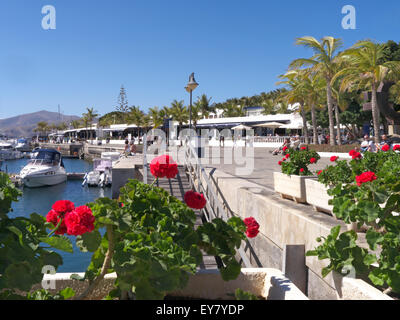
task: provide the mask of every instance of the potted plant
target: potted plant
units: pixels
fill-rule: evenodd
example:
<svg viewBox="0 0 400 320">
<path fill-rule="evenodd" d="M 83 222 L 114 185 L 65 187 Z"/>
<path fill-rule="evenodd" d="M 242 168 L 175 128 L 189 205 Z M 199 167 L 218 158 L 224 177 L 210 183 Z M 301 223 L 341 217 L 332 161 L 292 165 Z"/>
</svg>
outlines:
<svg viewBox="0 0 400 320">
<path fill-rule="evenodd" d="M 276 192 L 280 193 L 281 197 L 292 199 L 299 203 L 306 203 L 306 197 L 305 180 L 310 179 L 315 177 L 308 167 L 311 164 L 315 164 L 320 158 L 317 152 L 312 150 L 307 150 L 307 148 L 303 147 L 299 150 L 295 150 L 291 148 L 283 147 L 283 159 L 277 162 L 281 166 L 282 172 L 274 172 L 274 188 Z"/>
<path fill-rule="evenodd" d="M 317 242 L 323 242 L 316 249 L 308 252 L 308 256 L 316 256 L 320 259 L 329 259 L 329 265 L 321 271 L 324 277 L 333 270 L 342 274 L 342 269 L 353 270 L 357 277 L 366 278 L 385 293 L 394 292 L 399 296 L 400 292 L 400 225 L 398 215 L 400 208 L 400 183 L 398 178 L 400 174 L 400 156 L 395 152 L 388 149 L 375 153 L 365 153 L 363 157 L 354 157 L 350 162 L 353 182 L 347 183 L 338 182 L 328 192 L 332 197 L 333 213 L 347 223 L 355 222 L 359 227 L 365 224 L 369 227 L 365 235 L 369 248 L 359 247 L 357 243 L 358 234 L 351 229 L 340 234 L 340 226 L 334 227 L 327 238 L 318 238 Z"/>
<path fill-rule="evenodd" d="M 333 207 L 328 201 L 334 198 L 328 194 L 328 190 L 338 183 L 347 183 L 352 182 L 352 172 L 351 168 L 346 160 L 341 160 L 341 162 L 337 156 L 333 156 L 329 159 L 333 164 L 328 166 L 324 169 L 315 173 L 319 177 L 315 179 L 309 179 L 305 181 L 306 189 L 306 199 L 307 203 L 313 206 L 315 210 L 332 214 Z"/>
</svg>

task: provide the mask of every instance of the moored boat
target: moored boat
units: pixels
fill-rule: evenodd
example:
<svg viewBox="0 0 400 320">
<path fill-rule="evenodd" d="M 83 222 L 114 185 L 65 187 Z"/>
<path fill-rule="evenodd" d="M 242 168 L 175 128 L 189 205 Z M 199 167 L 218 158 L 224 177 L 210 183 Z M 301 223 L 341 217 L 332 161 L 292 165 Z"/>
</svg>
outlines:
<svg viewBox="0 0 400 320">
<path fill-rule="evenodd" d="M 61 153 L 53 149 L 40 149 L 33 151 L 31 159 L 27 165 L 21 170 L 20 175 L 24 186 L 31 187 L 36 187 L 49 186 L 59 184 L 65 182 L 67 179 L 67 174 L 62 160 Z"/>
</svg>

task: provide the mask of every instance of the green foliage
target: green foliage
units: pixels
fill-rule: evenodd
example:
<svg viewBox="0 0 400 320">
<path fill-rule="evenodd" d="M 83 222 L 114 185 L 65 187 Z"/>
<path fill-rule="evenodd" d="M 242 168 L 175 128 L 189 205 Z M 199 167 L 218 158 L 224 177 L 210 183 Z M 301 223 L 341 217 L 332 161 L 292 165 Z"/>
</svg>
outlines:
<svg viewBox="0 0 400 320">
<path fill-rule="evenodd" d="M 342 160 L 340 161 L 336 161 L 334 165 L 330 165 L 325 168 L 318 176 L 318 181 L 327 186 L 336 185 L 340 183 L 351 183 L 354 179 L 353 173 L 350 166 L 346 160 Z"/>
<path fill-rule="evenodd" d="M 239 288 L 235 290 L 235 296 L 236 300 L 259 300 L 257 296 L 256 296 L 250 292 L 246 291 L 243 291 L 243 290 Z"/>
<path fill-rule="evenodd" d="M 320 158 L 319 154 L 313 150 L 296 150 L 289 148 L 283 152 L 285 158 L 287 154 L 289 154 L 289 158 L 281 163 L 282 168 L 282 172 L 288 175 L 292 175 L 309 176 L 314 174 L 309 170 L 308 166 L 311 164 L 310 160 L 314 157 L 316 163 Z M 303 172 L 300 171 L 303 170 Z"/>
<path fill-rule="evenodd" d="M 62 264 L 61 256 L 48 248 L 41 245 L 43 243 L 47 243 L 59 249 L 68 251 L 72 250 L 72 245 L 66 238 L 59 236 L 48 237 L 46 229 L 46 222 L 45 218 L 35 213 L 31 214 L 29 218 L 18 217 L 16 218 L 9 218 L 8 214 L 11 210 L 11 205 L 13 201 L 17 201 L 18 197 L 21 193 L 12 183 L 7 174 L 0 173 L 0 290 L 4 299 L 9 298 L 15 299 L 18 296 L 14 290 L 29 291 L 34 284 L 40 283 L 43 277 L 42 270 L 45 265 L 52 265 L 55 269 Z"/>
<path fill-rule="evenodd" d="M 245 237 L 244 232 L 246 228 L 242 220 L 238 218 L 232 218 L 225 222 L 221 219 L 216 219 L 195 229 L 196 216 L 194 212 L 183 203 L 171 195 L 163 189 L 145 184 L 136 180 L 130 180 L 120 191 L 120 201 L 124 206 L 119 206 L 117 201 L 105 198 L 98 199 L 93 203 L 89 204 L 96 219 L 94 235 L 78 238 L 79 247 L 89 249 L 94 252 L 91 263 L 84 276 L 92 282 L 100 274 L 110 246 L 113 245 L 111 267 L 107 272 L 117 272 L 117 278 L 114 289 L 105 299 L 117 298 L 122 292 L 131 291 L 137 299 L 161 299 L 169 292 L 185 287 L 189 278 L 189 274 L 194 274 L 202 259 L 201 249 L 211 254 L 220 256 L 224 263 L 221 274 L 225 280 L 234 279 L 240 274 L 240 264 L 235 260 L 236 249 Z M 106 226 L 112 227 L 112 245 L 107 234 L 100 240 L 98 230 Z"/>
<path fill-rule="evenodd" d="M 366 224 L 369 228 L 366 234 L 366 240 L 371 251 L 380 252 L 378 256 L 370 253 L 365 249 L 356 245 L 357 235 L 352 231 L 343 232 L 339 237 L 339 225 L 331 230 L 331 235 L 324 239 L 324 243 L 306 254 L 315 255 L 320 259 L 330 259 L 330 265 L 322 270 L 324 276 L 332 270 L 339 271 L 348 264 L 355 268 L 357 274 L 367 275 L 374 284 L 381 287 L 390 286 L 394 292 L 400 293 L 400 220 L 396 212 L 400 212 L 400 183 L 398 179 L 400 172 L 400 155 L 392 151 L 387 152 L 366 153 L 361 160 L 351 160 L 347 166 L 340 160 L 334 168 L 328 168 L 327 176 L 320 175 L 321 181 L 332 186 L 328 193 L 333 196 L 333 214 L 347 223 L 356 222 L 359 226 Z M 378 179 L 363 183 L 359 186 L 355 182 L 355 177 L 366 171 L 373 171 Z"/>
</svg>

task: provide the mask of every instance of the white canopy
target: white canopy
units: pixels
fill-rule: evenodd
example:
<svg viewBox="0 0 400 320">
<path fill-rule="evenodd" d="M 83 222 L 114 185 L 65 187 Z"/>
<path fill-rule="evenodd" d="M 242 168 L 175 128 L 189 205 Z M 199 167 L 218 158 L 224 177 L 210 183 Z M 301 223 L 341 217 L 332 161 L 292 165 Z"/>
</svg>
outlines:
<svg viewBox="0 0 400 320">
<path fill-rule="evenodd" d="M 252 128 L 248 126 L 246 126 L 242 124 L 241 124 L 239 125 L 238 125 L 234 127 L 233 127 L 230 129 L 237 130 L 251 130 Z"/>
<path fill-rule="evenodd" d="M 279 128 L 284 124 L 277 122 L 265 122 L 267 123 L 257 124 L 259 125 L 254 125 L 254 127 L 258 127 L 275 128 Z"/>
<path fill-rule="evenodd" d="M 303 123 L 299 122 L 295 122 L 287 124 L 286 124 L 279 127 L 279 128 L 286 129 L 303 129 Z M 307 122 L 307 128 L 311 128 L 311 127 Z"/>
</svg>

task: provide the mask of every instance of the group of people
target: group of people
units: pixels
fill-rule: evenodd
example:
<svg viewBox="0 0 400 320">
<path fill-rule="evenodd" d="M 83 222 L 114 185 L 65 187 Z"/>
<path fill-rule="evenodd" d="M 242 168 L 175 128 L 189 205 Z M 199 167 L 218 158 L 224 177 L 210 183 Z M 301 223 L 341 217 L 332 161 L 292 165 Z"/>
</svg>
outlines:
<svg viewBox="0 0 400 320">
<path fill-rule="evenodd" d="M 299 149 L 301 143 L 300 140 L 300 136 L 298 135 L 288 138 L 284 138 L 284 143 L 278 148 L 272 151 L 272 154 L 275 155 L 282 153 L 284 147 L 291 148 L 297 150 Z"/>
<path fill-rule="evenodd" d="M 383 134 L 381 137 L 381 141 L 380 143 L 376 143 L 374 142 L 374 138 L 369 136 L 370 135 L 365 135 L 360 147 L 360 152 L 364 153 L 365 152 L 377 152 L 381 150 L 384 145 L 388 145 L 390 149 L 391 147 L 392 149 L 392 144 L 390 140 L 388 139 L 387 135 Z"/>
<path fill-rule="evenodd" d="M 129 141 L 127 138 L 125 141 L 124 154 L 127 156 L 134 156 L 136 153 L 136 147 L 134 143 L 135 141 L 133 137 L 129 143 Z"/>
</svg>

